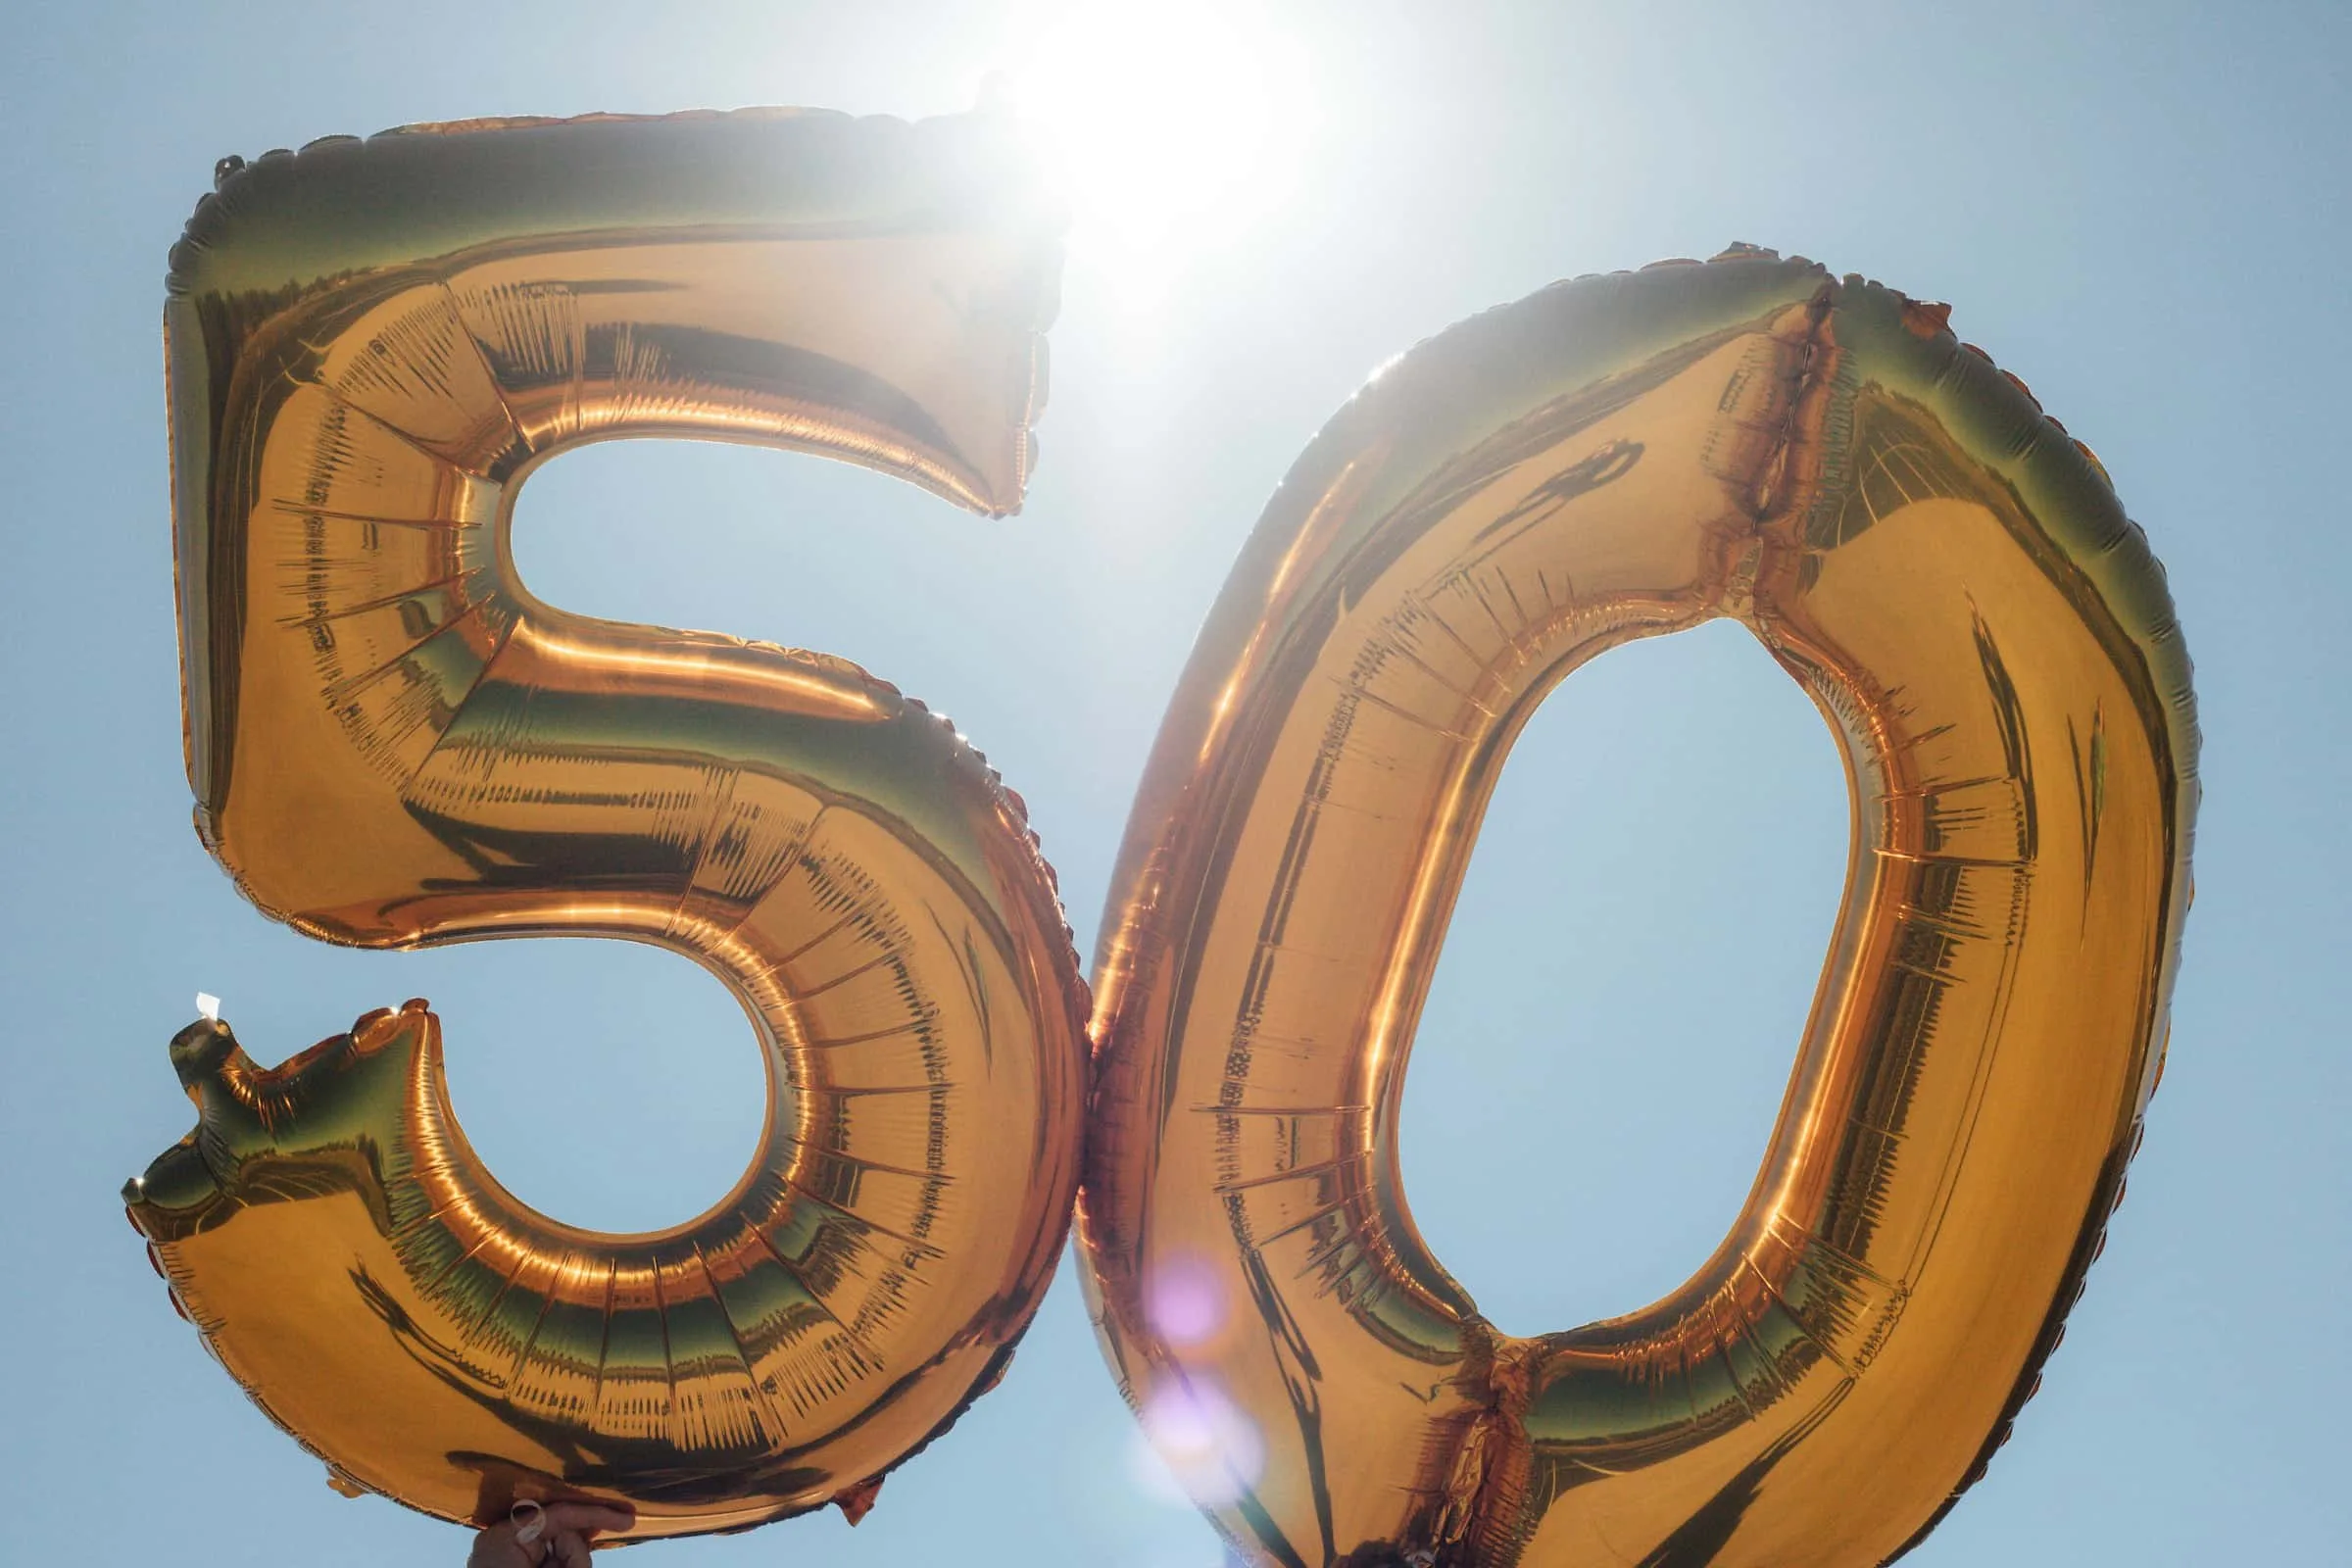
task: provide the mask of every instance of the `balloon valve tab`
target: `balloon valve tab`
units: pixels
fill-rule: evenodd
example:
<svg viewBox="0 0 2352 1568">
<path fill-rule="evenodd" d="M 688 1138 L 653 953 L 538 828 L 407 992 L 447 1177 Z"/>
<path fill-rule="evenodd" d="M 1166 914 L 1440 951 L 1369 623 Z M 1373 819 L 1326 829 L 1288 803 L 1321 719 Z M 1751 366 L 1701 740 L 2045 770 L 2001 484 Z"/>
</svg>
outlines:
<svg viewBox="0 0 2352 1568">
<path fill-rule="evenodd" d="M 220 1020 L 220 999 L 214 995 L 199 991 L 195 996 L 195 1002 L 198 1011 L 208 1023 L 218 1024 Z"/>
<path fill-rule="evenodd" d="M 830 1499 L 841 1511 L 846 1522 L 854 1528 L 864 1518 L 871 1509 L 882 1487 L 884 1478 L 876 1475 L 837 1494 Z"/>
</svg>

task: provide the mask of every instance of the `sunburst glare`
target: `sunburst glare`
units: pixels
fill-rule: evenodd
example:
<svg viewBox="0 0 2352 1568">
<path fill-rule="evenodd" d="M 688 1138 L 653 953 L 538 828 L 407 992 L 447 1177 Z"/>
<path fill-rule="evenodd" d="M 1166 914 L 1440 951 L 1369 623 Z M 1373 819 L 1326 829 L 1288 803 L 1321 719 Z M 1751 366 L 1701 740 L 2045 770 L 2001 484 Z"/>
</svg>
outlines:
<svg viewBox="0 0 2352 1568">
<path fill-rule="evenodd" d="M 1031 126 L 1067 186 L 1073 206 L 1072 250 L 1115 272 L 1124 293 L 1154 295 L 1198 255 L 1237 237 L 1280 203 L 1296 181 L 1311 116 L 1308 75 L 1298 43 L 1259 6 L 1227 3 L 1164 9 L 1095 0 L 1063 8 L 1036 31 L 997 83 L 1004 97 Z"/>
</svg>

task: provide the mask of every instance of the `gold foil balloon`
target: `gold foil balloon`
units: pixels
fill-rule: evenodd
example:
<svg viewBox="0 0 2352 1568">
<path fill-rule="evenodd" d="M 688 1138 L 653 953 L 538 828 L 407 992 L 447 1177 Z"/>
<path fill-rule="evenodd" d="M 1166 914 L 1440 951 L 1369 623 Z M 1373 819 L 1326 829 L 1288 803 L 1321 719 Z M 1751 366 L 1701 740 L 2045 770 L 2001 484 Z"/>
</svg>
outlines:
<svg viewBox="0 0 2352 1568">
<path fill-rule="evenodd" d="M 1055 1264 L 1076 1178 L 1084 1103 L 1083 992 L 1049 872 L 1013 797 L 945 721 L 842 659 L 728 637 L 591 620 L 537 603 L 514 576 L 506 537 L 517 486 L 549 457 L 611 436 L 695 436 L 802 448 L 899 474 L 971 510 L 1002 514 L 1019 503 L 1059 261 L 1059 224 L 1002 124 L 751 114 L 427 126 L 228 166 L 173 254 L 167 318 L 188 760 L 202 838 L 256 905 L 315 937 L 377 949 L 514 935 L 598 934 L 653 942 L 699 960 L 737 992 L 767 1059 L 766 1128 L 751 1170 L 701 1218 L 652 1236 L 586 1234 L 530 1211 L 485 1172 L 449 1111 L 437 1020 L 416 1002 L 262 1071 L 211 1021 L 183 1030 L 172 1055 L 202 1120 L 125 1195 L 180 1303 L 233 1376 L 340 1478 L 453 1520 L 502 1517 L 514 1499 L 581 1496 L 633 1504 L 638 1538 L 745 1527 L 840 1499 L 850 1508 L 999 1377 Z"/>
<path fill-rule="evenodd" d="M 2010 379 L 1945 330 L 1941 309 L 1748 250 L 1714 262 L 1571 282 L 1455 327 L 1381 373 L 1304 453 L 1262 519 L 1208 620 L 1149 764 L 1111 894 L 1098 974 L 1096 1099 L 1079 1227 L 1104 1348 L 1130 1399 L 1227 1539 L 1265 1565 L 1867 1565 L 1900 1552 L 1979 1475 L 2034 1385 L 2099 1244 L 2157 1072 L 2187 879 L 2196 744 L 2188 665 L 2159 569 L 2093 461 Z M 1612 646 L 1724 616 L 1740 619 L 1816 701 L 1844 752 L 1855 815 L 1843 907 L 1766 1163 L 1732 1233 L 1675 1294 L 1623 1317 L 1527 1340 L 1497 1333 L 1416 1236 L 1397 1170 L 1397 1115 L 1405 1059 L 1486 802 L 1524 720 L 1556 682 Z"/>
</svg>

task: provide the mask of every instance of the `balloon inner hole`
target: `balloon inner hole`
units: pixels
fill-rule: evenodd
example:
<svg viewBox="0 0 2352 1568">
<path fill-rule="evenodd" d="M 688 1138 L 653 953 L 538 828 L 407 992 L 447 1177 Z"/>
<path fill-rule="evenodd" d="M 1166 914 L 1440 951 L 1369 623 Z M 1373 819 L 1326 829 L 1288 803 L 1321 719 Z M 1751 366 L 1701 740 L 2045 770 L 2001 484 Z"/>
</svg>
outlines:
<svg viewBox="0 0 2352 1568">
<path fill-rule="evenodd" d="M 1492 798 L 1415 1039 L 1403 1099 L 1399 1159 L 1412 1212 L 1429 1249 L 1501 1330 L 1531 1336 L 1631 1311 L 1663 1297 L 1698 1268 L 1728 1232 L 1753 1183 L 1784 1096 L 1838 907 L 1848 855 L 1849 794 L 1835 740 L 1808 697 L 1737 622 L 1723 621 L 1612 650 L 1576 671 L 1544 701 L 1517 741 Z"/>
<path fill-rule="evenodd" d="M 657 626 L 704 628 L 847 658 L 956 719 L 969 718 L 999 660 L 974 658 L 975 648 L 1006 649 L 1005 663 L 1053 632 L 1055 612 L 1039 609 L 1034 519 L 995 525 L 901 478 L 831 457 L 710 440 L 615 438 L 563 453 L 530 474 L 514 497 L 509 548 L 515 569 L 532 594 L 561 611 Z"/>
<path fill-rule="evenodd" d="M 413 984 L 430 998 L 443 1022 L 451 1096 L 460 1124 L 495 1179 L 537 1211 L 574 1227 L 623 1234 L 660 1230 L 694 1219 L 732 1192 L 758 1152 L 765 1114 L 766 1075 L 753 1026 L 725 984 L 683 956 L 631 941 L 568 938 L 468 945 L 416 956 Z"/>
</svg>

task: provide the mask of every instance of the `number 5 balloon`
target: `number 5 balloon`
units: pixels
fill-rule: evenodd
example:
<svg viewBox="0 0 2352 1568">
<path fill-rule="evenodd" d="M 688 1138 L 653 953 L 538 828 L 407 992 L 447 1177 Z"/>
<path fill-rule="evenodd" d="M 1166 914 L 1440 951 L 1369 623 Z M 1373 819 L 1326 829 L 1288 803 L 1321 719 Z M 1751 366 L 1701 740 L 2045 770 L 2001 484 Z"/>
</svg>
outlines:
<svg viewBox="0 0 2352 1568">
<path fill-rule="evenodd" d="M 1982 1471 L 2056 1343 L 2116 1198 L 2157 1072 L 2186 885 L 2197 747 L 2188 666 L 2160 571 L 2093 461 L 2011 380 L 1948 334 L 1941 311 L 1805 264 L 1752 254 L 1565 284 L 1454 328 L 1382 372 L 1302 455 L 1252 536 L 1202 632 L 1135 803 L 1098 961 L 1096 1098 L 1079 1229 L 1104 1348 L 1125 1392 L 1227 1538 L 1257 1563 L 1292 1565 L 1871 1565 L 1901 1552 Z M 1853 860 L 1823 978 L 1766 1161 L 1734 1231 L 1674 1295 L 1624 1317 L 1526 1340 L 1495 1331 L 1415 1234 L 1398 1172 L 1397 1116 L 1405 1059 L 1486 801 L 1526 717 L 1559 680 L 1616 644 L 1736 616 L 1815 699 L 1843 750 L 1854 808 Z M 1560 1103 L 1562 1136 L 1596 1108 Z"/>
<path fill-rule="evenodd" d="M 689 435 L 799 448 L 874 466 L 992 514 L 1018 505 L 1058 263 L 1058 229 L 1000 125 L 754 113 L 646 121 L 479 122 L 331 142 L 225 172 L 173 253 L 167 317 L 188 756 L 200 835 L 251 900 L 311 936 L 377 949 L 519 935 L 602 934 L 664 945 L 722 976 L 745 1004 L 767 1060 L 766 1130 L 750 1172 L 703 1217 L 650 1237 L 584 1234 L 530 1211 L 489 1177 L 450 1113 L 435 1017 L 413 1003 L 265 1072 L 209 1020 L 182 1032 L 172 1054 L 202 1120 L 125 1194 L 184 1310 L 253 1398 L 343 1479 L 451 1519 L 500 1518 L 515 1499 L 577 1495 L 633 1503 L 638 1538 L 744 1527 L 840 1499 L 851 1508 L 1000 1375 L 1055 1264 L 1077 1173 L 1084 1085 L 1083 985 L 1023 808 L 945 722 L 844 660 L 727 637 L 590 620 L 538 603 L 515 577 L 506 542 L 516 488 L 542 461 L 599 438 Z"/>
</svg>

